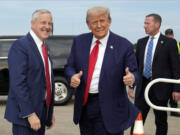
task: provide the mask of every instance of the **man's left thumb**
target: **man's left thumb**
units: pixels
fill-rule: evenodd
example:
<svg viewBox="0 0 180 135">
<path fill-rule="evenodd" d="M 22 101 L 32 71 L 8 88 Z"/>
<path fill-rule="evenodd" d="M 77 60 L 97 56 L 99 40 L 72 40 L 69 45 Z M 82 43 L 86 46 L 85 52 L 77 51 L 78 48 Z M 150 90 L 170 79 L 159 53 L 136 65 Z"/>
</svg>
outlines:
<svg viewBox="0 0 180 135">
<path fill-rule="evenodd" d="M 126 74 L 126 75 L 130 73 L 128 66 L 125 70 Z"/>
</svg>

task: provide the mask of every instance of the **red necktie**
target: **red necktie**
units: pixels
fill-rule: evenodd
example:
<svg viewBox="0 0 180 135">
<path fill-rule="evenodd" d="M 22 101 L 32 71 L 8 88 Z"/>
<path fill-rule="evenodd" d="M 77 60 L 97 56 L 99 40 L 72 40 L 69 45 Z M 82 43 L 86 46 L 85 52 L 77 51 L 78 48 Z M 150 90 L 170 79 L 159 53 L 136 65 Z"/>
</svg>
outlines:
<svg viewBox="0 0 180 135">
<path fill-rule="evenodd" d="M 46 47 L 44 43 L 43 43 L 42 47 L 42 51 L 44 59 L 45 68 L 46 80 L 46 93 L 47 91 L 46 98 L 46 103 L 47 107 L 49 107 L 51 102 L 51 88 L 50 77 L 49 68 L 48 55 Z"/>
<path fill-rule="evenodd" d="M 88 73 L 87 81 L 86 86 L 84 97 L 83 101 L 83 105 L 85 105 L 87 103 L 89 90 L 91 81 L 92 79 L 92 77 L 96 63 L 98 55 L 100 41 L 98 40 L 97 39 L 96 44 L 93 49 L 91 53 L 89 58 Z"/>
</svg>

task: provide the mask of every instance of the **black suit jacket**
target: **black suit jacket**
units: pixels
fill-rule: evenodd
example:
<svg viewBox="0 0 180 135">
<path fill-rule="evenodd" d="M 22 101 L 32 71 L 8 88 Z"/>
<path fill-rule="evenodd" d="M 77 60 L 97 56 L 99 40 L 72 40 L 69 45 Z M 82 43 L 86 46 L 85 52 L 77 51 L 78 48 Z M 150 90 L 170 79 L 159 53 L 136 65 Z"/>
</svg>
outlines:
<svg viewBox="0 0 180 135">
<path fill-rule="evenodd" d="M 161 78 L 165 78 L 180 79 L 180 63 L 178 59 L 178 51 L 176 41 L 173 39 L 168 38 L 161 34 L 160 35 L 155 51 L 152 66 L 152 79 Z M 141 77 L 140 76 L 140 81 L 138 85 L 137 86 L 136 93 L 136 97 L 137 99 L 141 92 L 144 92 L 143 86 L 141 85 L 143 85 L 142 81 L 143 81 L 144 58 L 146 45 L 149 37 L 148 36 L 144 38 L 138 40 L 137 44 L 136 53 L 137 60 L 139 72 Z M 158 84 L 153 85 L 151 90 L 152 90 L 154 95 L 156 99 L 163 101 L 167 101 L 171 95 L 172 91 L 180 91 L 180 89 L 179 85 L 175 84 L 160 83 L 156 83 Z"/>
</svg>

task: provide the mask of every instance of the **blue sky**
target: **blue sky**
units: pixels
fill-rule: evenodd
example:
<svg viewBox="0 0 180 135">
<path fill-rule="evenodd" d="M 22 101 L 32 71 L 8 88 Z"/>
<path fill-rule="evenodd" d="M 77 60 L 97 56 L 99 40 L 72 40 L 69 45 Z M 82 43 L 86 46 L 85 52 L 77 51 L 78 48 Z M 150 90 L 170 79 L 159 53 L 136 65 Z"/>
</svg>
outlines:
<svg viewBox="0 0 180 135">
<path fill-rule="evenodd" d="M 32 12 L 37 9 L 45 8 L 51 11 L 53 15 L 54 27 L 54 35 L 77 35 L 82 33 L 89 32 L 89 30 L 86 24 L 85 17 L 86 19 L 86 12 L 89 7 L 96 6 L 107 6 L 110 10 L 112 19 L 112 23 L 110 29 L 114 32 L 120 35 L 125 37 L 133 43 L 137 42 L 137 39 L 146 36 L 143 26 L 144 26 L 144 20 L 146 15 L 152 13 L 157 13 L 161 15 L 163 21 L 162 22 L 161 31 L 163 34 L 166 28 L 174 28 L 175 38 L 180 41 L 180 0 L 0 0 L 0 31 L 0 35 L 23 35 L 27 33 L 30 29 L 30 23 Z"/>
</svg>

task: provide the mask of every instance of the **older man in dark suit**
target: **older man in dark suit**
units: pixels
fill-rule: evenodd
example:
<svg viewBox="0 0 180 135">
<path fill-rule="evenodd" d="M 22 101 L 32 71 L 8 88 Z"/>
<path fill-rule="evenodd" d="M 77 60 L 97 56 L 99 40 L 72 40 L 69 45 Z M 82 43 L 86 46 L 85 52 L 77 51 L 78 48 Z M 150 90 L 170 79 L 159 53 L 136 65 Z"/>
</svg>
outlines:
<svg viewBox="0 0 180 135">
<path fill-rule="evenodd" d="M 146 16 L 144 24 L 145 31 L 148 36 L 138 40 L 137 45 L 136 51 L 136 55 L 137 59 L 139 72 L 141 77 L 139 83 L 138 83 L 135 95 L 135 104 L 139 109 L 142 113 L 143 118 L 143 122 L 145 122 L 148 113 L 150 108 L 145 101 L 144 96 L 144 92 L 145 88 L 150 81 L 157 78 L 167 78 L 180 79 L 180 64 L 178 60 L 178 51 L 176 43 L 177 42 L 173 39 L 168 38 L 161 34 L 159 30 L 161 25 L 161 17 L 157 14 L 150 14 Z M 175 84 L 159 83 L 153 86 L 150 90 L 150 92 L 149 96 L 151 101 L 155 104 L 159 106 L 167 106 L 168 100 L 173 95 L 173 99 L 177 101 L 179 98 L 180 87 Z M 154 110 L 155 117 L 156 131 L 156 135 L 167 135 L 168 126 L 167 117 L 167 112 L 162 111 Z"/>
<path fill-rule="evenodd" d="M 138 110 L 136 108 L 128 99 L 125 85 L 130 86 L 137 83 L 138 79 L 137 66 L 135 55 L 133 51 L 133 45 L 126 39 L 109 31 L 111 20 L 109 9 L 104 7 L 92 7 L 87 12 L 87 24 L 89 28 L 92 32 L 80 35 L 75 38 L 73 44 L 71 52 L 67 62 L 66 69 L 65 71 L 69 82 L 72 87 L 76 88 L 75 94 L 74 115 L 74 120 L 75 124 L 79 123 L 81 135 L 123 135 L 123 131 L 129 127 L 135 120 L 138 114 Z"/>
<path fill-rule="evenodd" d="M 14 42 L 10 50 L 8 57 L 9 70 L 10 78 L 10 86 L 7 103 L 6 107 L 5 118 L 12 123 L 13 135 L 45 135 L 45 126 L 52 127 L 54 123 L 53 108 L 54 100 L 54 83 L 53 76 L 51 59 L 48 55 L 47 50 L 45 45 L 45 41 L 52 32 L 52 16 L 49 10 L 41 9 L 35 11 L 32 16 L 31 25 L 31 31 L 25 36 L 18 40 Z"/>
</svg>

